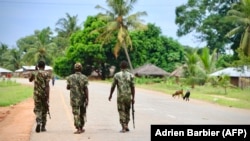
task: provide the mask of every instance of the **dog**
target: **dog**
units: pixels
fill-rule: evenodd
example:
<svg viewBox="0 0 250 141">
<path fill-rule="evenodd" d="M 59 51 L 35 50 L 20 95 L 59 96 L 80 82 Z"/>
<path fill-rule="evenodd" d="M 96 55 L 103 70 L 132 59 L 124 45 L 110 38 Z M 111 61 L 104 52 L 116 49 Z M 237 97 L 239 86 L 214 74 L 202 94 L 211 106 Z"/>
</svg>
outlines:
<svg viewBox="0 0 250 141">
<path fill-rule="evenodd" d="M 178 96 L 178 99 L 181 95 L 183 98 L 183 89 L 182 89 L 180 90 L 179 90 L 172 94 L 172 97 Z"/>
<path fill-rule="evenodd" d="M 188 90 L 183 97 L 183 100 L 189 101 L 190 93 L 190 91 Z"/>
</svg>

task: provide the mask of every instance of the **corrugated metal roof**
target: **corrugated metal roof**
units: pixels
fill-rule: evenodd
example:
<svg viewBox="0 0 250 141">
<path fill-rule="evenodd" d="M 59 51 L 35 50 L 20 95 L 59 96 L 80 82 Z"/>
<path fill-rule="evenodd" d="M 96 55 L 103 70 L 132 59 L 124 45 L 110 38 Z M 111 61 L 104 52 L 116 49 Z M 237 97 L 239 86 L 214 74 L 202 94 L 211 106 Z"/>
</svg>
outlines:
<svg viewBox="0 0 250 141">
<path fill-rule="evenodd" d="M 13 72 L 10 70 L 8 70 L 0 67 L 0 73 L 5 72 Z"/>
<path fill-rule="evenodd" d="M 245 66 L 244 69 L 237 68 L 231 67 L 227 68 L 226 68 L 222 70 L 215 72 L 209 75 L 212 76 L 219 76 L 225 74 L 223 75 L 228 75 L 232 77 L 250 77 L 250 69 L 247 69 Z"/>
<path fill-rule="evenodd" d="M 22 66 L 23 71 L 35 70 L 35 66 Z M 45 68 L 45 70 L 53 70 L 53 68 L 49 66 L 46 65 Z"/>
</svg>

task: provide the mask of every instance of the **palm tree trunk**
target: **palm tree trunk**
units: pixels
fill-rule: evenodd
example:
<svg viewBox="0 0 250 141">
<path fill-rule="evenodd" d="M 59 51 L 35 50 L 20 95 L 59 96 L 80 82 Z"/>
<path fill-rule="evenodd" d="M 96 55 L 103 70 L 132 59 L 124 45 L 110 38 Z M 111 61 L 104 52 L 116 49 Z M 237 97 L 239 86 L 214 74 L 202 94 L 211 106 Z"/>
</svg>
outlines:
<svg viewBox="0 0 250 141">
<path fill-rule="evenodd" d="M 130 58 L 128 52 L 127 48 L 125 44 L 126 43 L 123 43 L 123 47 L 128 61 L 130 68 L 131 73 L 133 70 L 133 69 Z"/>
</svg>

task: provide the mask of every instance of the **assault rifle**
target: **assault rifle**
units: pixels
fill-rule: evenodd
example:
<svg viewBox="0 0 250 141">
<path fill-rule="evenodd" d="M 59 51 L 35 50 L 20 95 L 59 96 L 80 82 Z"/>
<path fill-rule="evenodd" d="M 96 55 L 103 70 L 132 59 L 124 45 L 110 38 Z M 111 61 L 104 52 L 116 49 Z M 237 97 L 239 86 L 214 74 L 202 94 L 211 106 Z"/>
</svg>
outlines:
<svg viewBox="0 0 250 141">
<path fill-rule="evenodd" d="M 50 119 L 51 119 L 51 117 L 49 107 L 49 103 L 50 102 L 46 101 L 46 105 L 47 113 L 48 114 Z"/>
<path fill-rule="evenodd" d="M 133 125 L 134 129 L 135 128 L 134 115 L 135 109 L 134 111 L 134 106 L 133 102 L 131 102 L 132 104 L 132 113 Z"/>
<path fill-rule="evenodd" d="M 50 120 L 51 118 L 49 107 L 49 93 L 50 89 L 49 86 L 46 86 L 45 90 L 46 94 L 45 99 L 44 103 L 45 101 L 45 106 L 47 111 L 47 115 L 48 113 Z"/>
</svg>

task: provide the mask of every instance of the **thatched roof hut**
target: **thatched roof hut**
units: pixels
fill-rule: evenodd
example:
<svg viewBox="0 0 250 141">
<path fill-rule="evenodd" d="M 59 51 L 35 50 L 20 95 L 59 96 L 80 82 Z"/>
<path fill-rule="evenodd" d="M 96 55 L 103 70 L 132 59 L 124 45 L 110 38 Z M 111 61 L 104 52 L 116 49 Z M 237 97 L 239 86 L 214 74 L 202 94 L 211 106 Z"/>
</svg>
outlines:
<svg viewBox="0 0 250 141">
<path fill-rule="evenodd" d="M 171 76 L 178 77 L 182 77 L 184 75 L 185 67 L 188 67 L 185 65 L 183 65 L 178 67 L 169 75 Z"/>
<path fill-rule="evenodd" d="M 176 68 L 170 75 L 170 77 L 175 77 L 176 80 L 175 80 L 178 85 L 179 83 L 180 79 L 179 81 L 180 77 L 183 77 L 184 76 L 185 68 L 186 67 L 188 66 L 184 64 L 185 65 L 182 65 Z"/>
<path fill-rule="evenodd" d="M 152 64 L 146 64 L 133 70 L 133 73 L 137 76 L 157 76 L 159 77 L 168 76 L 171 74 L 162 69 Z"/>
</svg>

